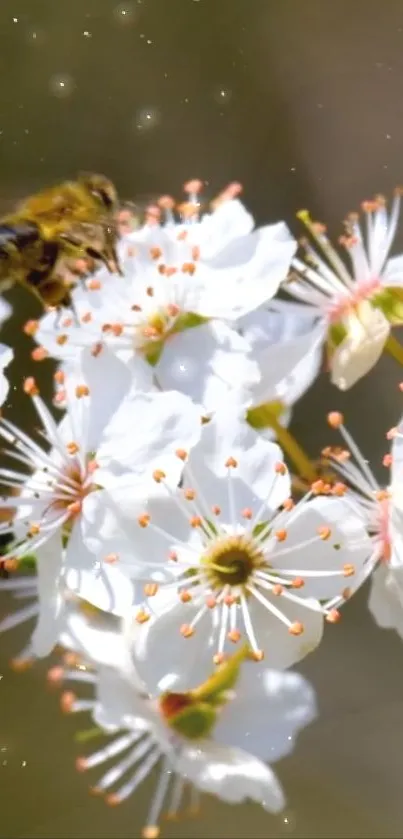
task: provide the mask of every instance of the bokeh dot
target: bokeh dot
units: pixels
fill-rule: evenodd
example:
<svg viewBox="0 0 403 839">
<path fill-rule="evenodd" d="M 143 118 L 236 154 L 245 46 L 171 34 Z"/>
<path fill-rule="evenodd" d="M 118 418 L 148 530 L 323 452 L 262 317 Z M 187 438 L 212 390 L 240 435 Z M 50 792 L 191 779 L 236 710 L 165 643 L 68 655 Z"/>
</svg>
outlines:
<svg viewBox="0 0 403 839">
<path fill-rule="evenodd" d="M 114 16 L 116 20 L 119 24 L 125 25 L 133 23 L 136 17 L 136 11 L 134 3 L 128 2 L 122 2 L 117 5 L 114 9 Z"/>
<path fill-rule="evenodd" d="M 66 98 L 70 96 L 73 92 L 75 87 L 74 79 L 69 74 L 61 73 L 60 74 L 56 74 L 51 77 L 49 85 L 51 93 L 52 93 L 59 98 Z"/>
<path fill-rule="evenodd" d="M 145 132 L 155 128 L 159 125 L 161 116 L 159 110 L 154 107 L 143 107 L 137 111 L 134 122 L 136 130 L 139 132 Z"/>
</svg>

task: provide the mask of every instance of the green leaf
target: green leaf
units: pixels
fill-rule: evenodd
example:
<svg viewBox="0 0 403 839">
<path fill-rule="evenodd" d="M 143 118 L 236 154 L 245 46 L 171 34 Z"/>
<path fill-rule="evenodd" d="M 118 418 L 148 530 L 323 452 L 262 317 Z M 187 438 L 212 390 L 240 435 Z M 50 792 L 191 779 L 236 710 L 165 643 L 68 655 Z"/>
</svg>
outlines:
<svg viewBox="0 0 403 839">
<path fill-rule="evenodd" d="M 284 404 L 279 400 L 262 404 L 247 411 L 246 418 L 249 424 L 256 430 L 272 427 L 272 423 L 273 419 L 278 422 L 280 418 L 284 413 L 286 409 Z"/>
<path fill-rule="evenodd" d="M 20 560 L 19 565 L 20 568 L 31 569 L 36 569 L 37 563 L 37 559 L 35 555 L 30 554 L 25 556 Z"/>
<path fill-rule="evenodd" d="M 381 310 L 389 322 L 393 325 L 399 325 L 403 324 L 403 288 L 387 287 L 373 297 L 371 302 L 374 307 Z"/>
</svg>

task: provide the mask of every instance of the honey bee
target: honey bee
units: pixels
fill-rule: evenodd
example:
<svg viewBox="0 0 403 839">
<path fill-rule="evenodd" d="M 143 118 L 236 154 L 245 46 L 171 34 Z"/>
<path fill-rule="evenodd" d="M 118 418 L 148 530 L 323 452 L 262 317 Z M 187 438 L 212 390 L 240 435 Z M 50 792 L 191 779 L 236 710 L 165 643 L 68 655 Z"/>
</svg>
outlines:
<svg viewBox="0 0 403 839">
<path fill-rule="evenodd" d="M 0 289 L 5 289 L 16 283 L 23 285 L 40 301 L 44 307 L 69 308 L 73 310 L 71 292 L 85 271 L 74 271 L 74 265 L 80 263 L 86 265 L 89 273 L 102 263 L 112 272 L 121 273 L 116 248 L 118 233 L 115 216 L 117 209 L 117 194 L 114 186 L 105 176 L 94 174 L 82 174 L 74 181 L 67 181 L 31 196 L 24 200 L 14 211 L 0 220 Z"/>
</svg>

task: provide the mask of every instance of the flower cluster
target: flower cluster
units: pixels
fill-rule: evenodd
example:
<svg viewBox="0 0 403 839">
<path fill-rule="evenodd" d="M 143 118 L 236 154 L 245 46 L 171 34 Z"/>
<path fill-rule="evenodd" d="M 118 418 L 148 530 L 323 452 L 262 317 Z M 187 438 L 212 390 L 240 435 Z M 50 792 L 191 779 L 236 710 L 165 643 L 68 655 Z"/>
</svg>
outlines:
<svg viewBox="0 0 403 839">
<path fill-rule="evenodd" d="M 292 408 L 320 373 L 324 345 L 332 383 L 345 391 L 374 366 L 385 347 L 400 361 L 403 353 L 390 328 L 403 322 L 403 256 L 388 258 L 398 222 L 400 192 L 396 194 L 389 216 L 382 198 L 363 204 L 367 230 L 363 234 L 356 215 L 349 216 L 341 243 L 351 259 L 351 270 L 328 240 L 323 226 L 312 222 L 307 211 L 299 214 L 312 238 L 302 241 L 302 253 L 284 222 L 258 228 L 239 199 L 240 185 L 232 184 L 213 202 L 210 212 L 202 212 L 200 180 L 186 183 L 187 202 L 178 205 L 167 195 L 148 208 L 143 225 L 132 230 L 127 209 L 118 248 L 123 275 L 109 274 L 103 267 L 73 291 L 73 312 L 49 312 L 23 327 L 36 343 L 32 359 L 55 358 L 53 399 L 48 406 L 33 376 L 22 385 L 36 412 L 39 426 L 31 436 L 3 415 L 0 420 L 3 454 L 0 529 L 3 545 L 0 588 L 29 603 L 1 618 L 0 633 L 34 618 L 35 626 L 13 666 L 21 668 L 63 647 L 63 662 L 49 671 L 50 682 L 63 685 L 62 710 L 91 716 L 77 736 L 83 743 L 99 737 L 99 747 L 77 758 L 77 770 L 91 773 L 93 788 L 112 806 L 131 796 L 155 765 L 160 769 L 143 837 L 156 839 L 163 809 L 174 818 L 186 799 L 194 809 L 205 791 L 232 804 L 250 797 L 271 813 L 283 809 L 286 797 L 270 764 L 290 753 L 297 733 L 316 717 L 316 697 L 310 684 L 290 668 L 320 645 L 326 625 L 338 623 L 344 605 L 371 576 L 370 608 L 379 626 L 395 628 L 403 639 L 403 422 L 388 433 L 392 447 L 383 464 L 392 468 L 389 484 L 380 486 L 337 411 L 328 415 L 329 426 L 341 435 L 343 447 L 330 445 L 311 463 L 288 429 Z M 0 345 L 1 370 L 12 360 L 12 350 Z M 6 402 L 8 383 L 2 371 L 0 401 Z"/>
</svg>

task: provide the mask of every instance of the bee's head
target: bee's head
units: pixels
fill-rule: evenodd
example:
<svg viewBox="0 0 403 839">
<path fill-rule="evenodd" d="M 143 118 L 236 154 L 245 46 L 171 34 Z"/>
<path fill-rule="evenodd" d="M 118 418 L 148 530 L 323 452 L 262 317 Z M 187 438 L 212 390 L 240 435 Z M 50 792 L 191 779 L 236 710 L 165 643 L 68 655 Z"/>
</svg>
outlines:
<svg viewBox="0 0 403 839">
<path fill-rule="evenodd" d="M 117 206 L 117 192 L 112 182 L 102 175 L 87 173 L 79 175 L 79 181 L 91 195 L 93 199 L 97 200 L 105 209 L 112 210 Z"/>
</svg>

